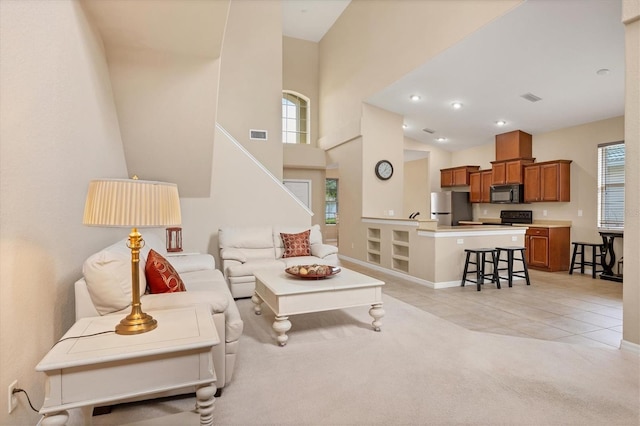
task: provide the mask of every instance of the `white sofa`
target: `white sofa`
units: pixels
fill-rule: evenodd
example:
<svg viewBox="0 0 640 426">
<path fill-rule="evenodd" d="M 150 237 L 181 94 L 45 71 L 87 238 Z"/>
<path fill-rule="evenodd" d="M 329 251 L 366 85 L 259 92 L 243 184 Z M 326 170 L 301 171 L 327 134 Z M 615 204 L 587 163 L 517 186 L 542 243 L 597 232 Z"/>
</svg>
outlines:
<svg viewBox="0 0 640 426">
<path fill-rule="evenodd" d="M 140 254 L 141 303 L 144 313 L 153 310 L 204 304 L 209 305 L 215 326 L 221 341 L 219 345 L 214 346 L 212 352 L 217 381 L 216 386 L 220 390 L 231 381 L 236 360 L 239 340 L 243 330 L 243 321 L 221 271 L 215 269 L 215 259 L 210 254 L 168 255 L 161 238 L 147 231 L 143 236 L 145 245 Z M 75 283 L 75 297 L 76 319 L 101 315 L 118 315 L 123 317 L 131 312 L 131 253 L 124 239 L 89 257 L 83 265 L 83 277 Z M 151 294 L 143 294 L 146 287 L 144 267 L 150 249 L 155 250 L 169 261 L 185 284 L 186 292 Z M 182 393 L 192 393 L 194 389 L 185 389 Z"/>
<path fill-rule="evenodd" d="M 305 264 L 322 264 L 339 266 L 338 248 L 334 246 L 323 244 L 322 236 L 319 225 L 314 225 L 306 228 L 277 226 L 247 227 L 224 227 L 219 229 L 218 239 L 223 273 L 228 282 L 232 294 L 234 298 L 252 297 L 255 289 L 255 282 L 254 271 L 266 268 L 278 268 L 283 269 L 290 266 Z M 283 258 L 284 247 L 280 233 L 293 234 L 302 232 L 310 228 L 310 242 L 311 256 L 289 257 Z"/>
</svg>

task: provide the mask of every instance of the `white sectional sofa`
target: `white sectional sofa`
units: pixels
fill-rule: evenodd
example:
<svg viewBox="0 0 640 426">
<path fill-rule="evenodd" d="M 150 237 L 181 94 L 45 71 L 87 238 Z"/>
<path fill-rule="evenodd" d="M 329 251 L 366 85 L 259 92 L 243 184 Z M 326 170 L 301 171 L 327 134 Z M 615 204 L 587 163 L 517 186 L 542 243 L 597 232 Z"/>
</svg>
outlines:
<svg viewBox="0 0 640 426">
<path fill-rule="evenodd" d="M 228 282 L 232 294 L 234 298 L 252 297 L 255 289 L 255 279 L 253 272 L 259 269 L 270 268 L 278 268 L 283 269 L 290 266 L 305 264 L 322 264 L 339 266 L 338 248 L 334 246 L 323 244 L 322 236 L 319 225 L 314 225 L 306 228 L 277 226 L 247 227 L 224 227 L 219 229 L 219 247 L 223 273 Z M 284 247 L 280 233 L 296 234 L 310 229 L 310 242 L 311 256 L 283 257 Z"/>
<path fill-rule="evenodd" d="M 213 320 L 221 341 L 219 345 L 213 347 L 212 351 L 214 366 L 217 378 L 216 387 L 220 390 L 231 381 L 237 356 L 239 340 L 243 330 L 243 323 L 242 319 L 222 273 L 216 269 L 214 257 L 207 254 L 167 255 L 162 238 L 148 232 L 142 235 L 146 245 L 140 252 L 141 305 L 144 312 L 160 309 L 176 308 L 198 304 L 206 304 L 210 307 Z M 76 319 L 102 315 L 118 315 L 123 317 L 130 313 L 131 295 L 131 254 L 124 239 L 89 257 L 83 265 L 83 277 L 75 283 L 75 297 Z M 144 294 L 146 284 L 144 267 L 148 253 L 152 249 L 166 258 L 180 276 L 186 288 L 185 292 L 150 294 Z M 184 389 L 181 393 L 192 393 L 195 389 Z"/>
</svg>

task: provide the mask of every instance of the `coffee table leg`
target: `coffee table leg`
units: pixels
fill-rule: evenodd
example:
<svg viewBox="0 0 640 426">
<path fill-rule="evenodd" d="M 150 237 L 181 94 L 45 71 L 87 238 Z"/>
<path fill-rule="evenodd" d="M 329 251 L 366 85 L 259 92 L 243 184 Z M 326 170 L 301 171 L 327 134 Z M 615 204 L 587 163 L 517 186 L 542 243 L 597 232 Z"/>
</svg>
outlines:
<svg viewBox="0 0 640 426">
<path fill-rule="evenodd" d="M 273 324 L 272 327 L 277 334 L 276 338 L 280 346 L 285 346 L 287 342 L 288 338 L 286 332 L 291 329 L 291 322 L 289 321 L 287 316 L 276 316 L 276 320 Z"/>
<path fill-rule="evenodd" d="M 251 300 L 254 304 L 254 313 L 257 315 L 261 315 L 261 309 L 262 299 L 257 295 L 259 294 L 255 293 L 254 294 L 251 298 Z"/>
<path fill-rule="evenodd" d="M 385 312 L 383 308 L 382 309 L 382 304 L 373 304 L 369 311 L 370 316 L 374 318 L 372 325 L 375 331 L 380 331 L 381 329 L 382 322 L 379 320 L 384 316 Z"/>
<path fill-rule="evenodd" d="M 200 415 L 200 426 L 213 426 L 213 415 L 215 400 L 214 396 L 216 392 L 216 387 L 214 384 L 202 385 L 196 389 L 196 404 L 198 412 Z"/>
</svg>

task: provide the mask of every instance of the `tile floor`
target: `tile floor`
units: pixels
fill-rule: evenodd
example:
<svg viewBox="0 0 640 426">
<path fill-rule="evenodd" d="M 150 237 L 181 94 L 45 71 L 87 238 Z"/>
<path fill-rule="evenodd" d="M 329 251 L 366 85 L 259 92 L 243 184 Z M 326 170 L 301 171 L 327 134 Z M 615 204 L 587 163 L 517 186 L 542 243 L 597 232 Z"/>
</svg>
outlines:
<svg viewBox="0 0 640 426">
<path fill-rule="evenodd" d="M 466 286 L 435 290 L 413 282 L 342 260 L 343 266 L 385 280 L 384 293 L 406 302 L 437 316 L 471 330 L 554 341 L 558 341 L 595 346 L 619 348 L 622 337 L 622 284 L 593 278 L 588 274 L 569 274 L 565 272 L 550 273 L 530 270 L 531 286 L 526 286 L 523 279 L 515 281 L 510 289 L 505 282 L 499 291 L 494 284 L 486 284 L 479 293 L 475 285 L 469 282 Z"/>
</svg>

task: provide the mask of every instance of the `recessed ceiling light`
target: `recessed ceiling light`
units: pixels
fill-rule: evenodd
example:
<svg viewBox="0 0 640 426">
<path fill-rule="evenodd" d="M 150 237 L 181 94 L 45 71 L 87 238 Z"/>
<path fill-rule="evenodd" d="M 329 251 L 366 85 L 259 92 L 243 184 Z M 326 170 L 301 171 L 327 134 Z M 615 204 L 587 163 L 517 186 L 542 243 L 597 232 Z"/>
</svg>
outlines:
<svg viewBox="0 0 640 426">
<path fill-rule="evenodd" d="M 462 108 L 463 104 L 460 102 L 454 102 L 451 104 L 452 108 L 457 109 L 458 109 Z"/>
<path fill-rule="evenodd" d="M 600 76 L 605 76 L 610 74 L 610 70 L 605 68 L 604 68 L 596 71 L 596 74 Z"/>
<path fill-rule="evenodd" d="M 497 120 L 495 124 L 498 126 L 503 126 L 507 124 L 506 121 L 502 120 L 499 120 L 498 122 Z"/>
<path fill-rule="evenodd" d="M 419 101 L 421 98 L 421 96 L 414 94 L 409 96 L 412 101 Z"/>
<path fill-rule="evenodd" d="M 401 126 L 406 129 L 407 127 L 408 129 L 408 125 L 405 123 Z"/>
<path fill-rule="evenodd" d="M 447 141 L 447 138 L 443 137 L 438 137 L 440 138 L 436 138 L 435 140 L 440 143 L 443 143 Z"/>
</svg>

